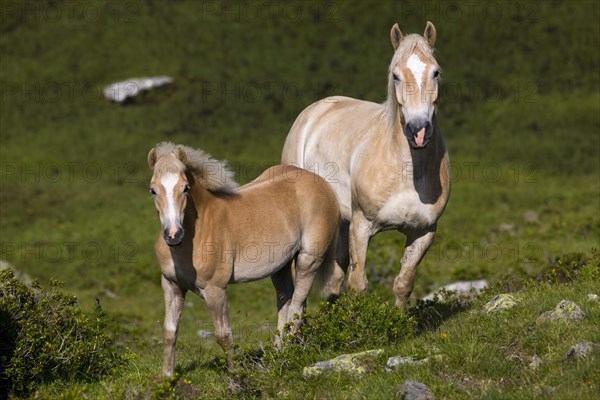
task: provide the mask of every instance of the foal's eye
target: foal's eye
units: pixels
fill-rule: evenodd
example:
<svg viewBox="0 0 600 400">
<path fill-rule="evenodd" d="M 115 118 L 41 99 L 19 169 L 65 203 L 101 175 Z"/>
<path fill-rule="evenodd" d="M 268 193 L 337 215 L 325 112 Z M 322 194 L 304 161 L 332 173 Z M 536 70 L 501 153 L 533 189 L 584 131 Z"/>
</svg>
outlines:
<svg viewBox="0 0 600 400">
<path fill-rule="evenodd" d="M 435 70 L 433 73 L 433 79 L 438 79 L 440 74 L 440 71 L 439 70 Z"/>
<path fill-rule="evenodd" d="M 151 190 L 149 190 L 152 195 L 154 196 L 156 195 L 156 191 L 152 188 L 149 189 Z"/>
<path fill-rule="evenodd" d="M 394 81 L 398 82 L 400 81 L 400 77 L 395 73 L 392 74 L 393 76 Z"/>
<path fill-rule="evenodd" d="M 186 184 L 184 187 L 183 192 L 185 194 L 187 194 L 189 191 L 190 190 L 190 186 Z"/>
</svg>

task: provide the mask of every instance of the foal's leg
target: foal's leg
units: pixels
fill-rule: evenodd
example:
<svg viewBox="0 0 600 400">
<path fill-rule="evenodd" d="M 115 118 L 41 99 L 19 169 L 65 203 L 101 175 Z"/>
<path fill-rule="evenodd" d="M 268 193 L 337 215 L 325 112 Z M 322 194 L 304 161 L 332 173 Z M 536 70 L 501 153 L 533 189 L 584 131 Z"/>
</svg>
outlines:
<svg viewBox="0 0 600 400">
<path fill-rule="evenodd" d="M 292 262 L 290 262 L 270 277 L 276 289 L 276 297 L 278 313 L 278 322 L 277 327 L 279 334 L 275 336 L 275 345 L 277 349 L 281 350 L 282 346 L 281 338 L 284 332 L 284 328 L 288 318 L 288 312 L 294 290 L 294 286 L 292 278 Z"/>
<path fill-rule="evenodd" d="M 317 255 L 301 250 L 296 259 L 296 276 L 294 284 L 294 289 L 291 303 L 287 315 L 287 322 L 295 322 L 291 332 L 295 332 L 301 323 L 303 314 L 306 307 L 306 301 L 316 275 L 318 269 L 323 261 L 323 254 Z M 298 315 L 297 319 L 294 318 Z"/>
<path fill-rule="evenodd" d="M 228 369 L 233 370 L 233 338 L 228 318 L 227 302 L 225 289 L 217 286 L 208 286 L 203 290 L 203 295 L 212 318 L 215 328 L 215 335 L 218 343 L 222 348 L 226 354 L 228 366 Z"/>
<path fill-rule="evenodd" d="M 401 308 L 405 308 L 406 304 L 414 286 L 414 280 L 417 266 L 420 262 L 433 241 L 435 234 L 436 227 L 434 226 L 427 229 L 408 233 L 403 256 L 401 260 L 401 269 L 394 282 L 393 290 L 396 297 L 396 305 Z"/>
<path fill-rule="evenodd" d="M 168 280 L 162 275 L 161 282 L 163 290 L 165 305 L 165 312 L 163 338 L 164 343 L 162 376 L 172 376 L 174 371 L 174 362 L 175 348 L 181 312 L 184 304 L 185 292 L 176 284 Z"/>
<path fill-rule="evenodd" d="M 361 212 L 354 212 L 352 216 L 352 220 L 350 224 L 349 231 L 350 266 L 349 270 L 348 283 L 349 288 L 362 292 L 367 291 L 367 280 L 365 266 L 366 256 L 368 245 L 371 235 L 371 224 L 364 216 Z"/>
</svg>

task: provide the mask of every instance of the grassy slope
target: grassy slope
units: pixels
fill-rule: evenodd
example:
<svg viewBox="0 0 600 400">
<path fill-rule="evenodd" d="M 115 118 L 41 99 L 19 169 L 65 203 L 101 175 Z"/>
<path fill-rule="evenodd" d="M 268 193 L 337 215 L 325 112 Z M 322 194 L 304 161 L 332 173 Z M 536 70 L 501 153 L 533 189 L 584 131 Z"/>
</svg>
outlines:
<svg viewBox="0 0 600 400">
<path fill-rule="evenodd" d="M 427 17 L 438 27 L 437 58 L 444 70 L 439 112 L 454 167 L 453 193 L 433 248 L 421 264 L 415 291 L 420 296 L 435 285 L 465 278 L 497 278 L 510 274 L 534 273 L 558 254 L 588 250 L 599 243 L 599 101 L 598 6 L 595 2 L 527 3 L 518 12 L 506 4 L 498 21 L 483 13 L 485 2 L 471 18 L 463 6 L 460 20 L 454 20 L 443 3 L 428 10 L 406 9 L 398 3 L 332 3 L 331 7 L 304 5 L 298 18 L 282 17 L 281 11 L 249 21 L 247 10 L 233 2 L 233 14 L 216 14 L 191 1 L 172 4 L 160 2 L 87 3 L 56 21 L 44 17 L 46 3 L 37 3 L 37 13 L 21 5 L 4 16 L 0 38 L 2 98 L 0 123 L 2 175 L 0 198 L 1 256 L 24 271 L 43 279 L 55 276 L 80 297 L 84 306 L 91 306 L 98 295 L 132 335 L 128 344 L 147 355 L 138 361 L 142 372 L 130 378 L 141 383 L 159 364 L 162 303 L 152 245 L 158 226 L 146 189 L 149 176 L 144 157 L 152 144 L 165 139 L 200 147 L 234 164 L 240 181 L 251 180 L 263 166 L 276 163 L 288 128 L 297 114 L 311 102 L 330 94 L 343 94 L 380 102 L 385 96 L 386 71 L 391 55 L 387 29 L 397 20 L 405 33 L 421 32 Z M 257 324 L 275 319 L 271 285 L 267 281 L 230 288 L 232 322 L 240 327 L 237 341 L 252 341 L 258 334 Z M 177 79 L 175 85 L 144 96 L 128 107 L 115 106 L 98 97 L 102 86 L 128 76 L 169 74 Z M 373 239 L 368 257 L 372 278 L 386 283 L 371 288 L 391 297 L 389 283 L 400 264 L 402 236 L 387 232 Z M 211 326 L 202 302 L 194 297 L 183 321 L 180 354 L 197 354 L 196 328 Z M 101 11 L 99 18 L 84 18 L 78 13 L 88 4 Z M 522 214 L 531 209 L 539 214 L 539 222 L 525 222 Z M 201 344 L 210 350 L 205 362 L 219 353 L 211 340 Z M 236 95 L 220 91 L 221 84 L 238 91 Z M 105 297 L 105 288 L 117 293 L 118 299 Z M 192 364 L 194 357 L 180 359 L 183 366 Z M 503 174 L 498 181 L 489 177 L 497 170 Z M 500 224 L 513 224 L 515 229 L 501 230 Z M 470 165 L 475 165 L 472 178 L 466 175 Z M 40 167 L 39 173 L 18 173 Z M 55 101 L 53 87 L 61 88 Z M 216 382 L 218 373 L 208 371 Z"/>
</svg>

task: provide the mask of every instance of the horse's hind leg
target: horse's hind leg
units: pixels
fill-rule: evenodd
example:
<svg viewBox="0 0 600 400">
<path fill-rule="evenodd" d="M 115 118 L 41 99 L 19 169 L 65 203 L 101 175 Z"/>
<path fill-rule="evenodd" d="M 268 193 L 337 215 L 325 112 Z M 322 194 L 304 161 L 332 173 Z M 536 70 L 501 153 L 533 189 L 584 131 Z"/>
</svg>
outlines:
<svg viewBox="0 0 600 400">
<path fill-rule="evenodd" d="M 401 260 L 401 269 L 394 281 L 393 291 L 396 297 L 396 305 L 401 308 L 405 308 L 409 297 L 412 292 L 414 285 L 414 280 L 417 267 L 433 241 L 435 234 L 435 226 L 422 231 L 410 232 L 408 234 L 403 256 Z"/>
<path fill-rule="evenodd" d="M 276 297 L 278 313 L 278 322 L 277 327 L 279 334 L 275 336 L 275 345 L 280 351 L 282 347 L 282 340 L 281 338 L 284 332 L 284 328 L 288 318 L 288 312 L 294 291 L 294 284 L 292 278 L 292 262 L 290 262 L 270 277 L 276 290 Z"/>
<path fill-rule="evenodd" d="M 228 318 L 227 302 L 225 289 L 217 286 L 207 286 L 203 292 L 203 297 L 204 297 L 215 327 L 215 335 L 218 343 L 222 348 L 226 354 L 228 365 L 228 369 L 233 369 L 233 338 Z"/>
<path fill-rule="evenodd" d="M 306 307 L 306 301 L 316 275 L 317 271 L 323 260 L 323 255 L 306 252 L 303 249 L 296 258 L 296 275 L 294 285 L 294 290 L 291 303 L 287 315 L 287 322 L 294 322 L 293 331 L 297 329 L 301 323 L 301 319 Z"/>
</svg>

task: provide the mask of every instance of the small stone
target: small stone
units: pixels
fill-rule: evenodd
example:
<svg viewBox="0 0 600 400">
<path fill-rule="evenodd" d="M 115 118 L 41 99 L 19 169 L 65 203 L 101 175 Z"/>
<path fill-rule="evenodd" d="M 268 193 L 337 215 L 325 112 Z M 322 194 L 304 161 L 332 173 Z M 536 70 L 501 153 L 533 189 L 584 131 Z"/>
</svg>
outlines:
<svg viewBox="0 0 600 400">
<path fill-rule="evenodd" d="M 525 221 L 530 223 L 537 222 L 539 218 L 538 219 L 538 214 L 534 211 L 528 211 L 524 213 L 523 217 Z"/>
<path fill-rule="evenodd" d="M 516 229 L 514 224 L 504 223 L 498 227 L 500 233 L 505 233 L 510 235 L 513 236 L 516 234 Z"/>
<path fill-rule="evenodd" d="M 481 312 L 488 314 L 509 310 L 518 304 L 520 300 L 509 294 L 498 294 L 482 307 Z"/>
<path fill-rule="evenodd" d="M 542 359 L 539 356 L 535 355 L 534 355 L 531 360 L 530 364 L 528 366 L 529 368 L 534 369 L 538 368 L 542 363 Z"/>
<path fill-rule="evenodd" d="M 397 394 L 400 399 L 407 400 L 434 400 L 435 398 L 433 394 L 429 388 L 423 383 L 409 380 L 407 380 L 398 388 Z"/>
<path fill-rule="evenodd" d="M 415 357 L 395 356 L 389 358 L 386 363 L 385 371 L 390 372 L 394 369 L 399 368 L 397 367 L 403 366 L 420 365 L 429 362 L 433 359 L 438 360 L 442 359 L 442 355 L 437 354 L 431 357 L 422 358 L 420 359 Z"/>
<path fill-rule="evenodd" d="M 417 365 L 422 364 L 428 360 L 426 359 L 419 359 L 415 357 L 392 356 L 387 360 L 385 371 L 390 372 L 401 365 Z"/>
<path fill-rule="evenodd" d="M 379 349 L 375 350 L 370 350 L 357 353 L 341 355 L 333 359 L 319 362 L 303 369 L 303 377 L 317 376 L 325 371 L 330 370 L 340 372 L 346 372 L 358 375 L 361 375 L 366 372 L 366 368 L 361 364 L 368 359 L 377 357 L 383 353 L 383 349 Z"/>
<path fill-rule="evenodd" d="M 599 346 L 589 341 L 583 341 L 573 346 L 569 349 L 565 355 L 565 359 L 569 360 L 578 358 L 580 359 L 585 358 L 593 353 L 595 348 Z"/>
<path fill-rule="evenodd" d="M 119 296 L 115 293 L 109 289 L 105 289 L 102 294 L 106 297 L 113 299 L 117 299 Z"/>
<path fill-rule="evenodd" d="M 543 313 L 538 319 L 537 322 L 543 322 L 551 320 L 560 320 L 564 321 L 573 320 L 580 320 L 584 318 L 583 312 L 579 306 L 573 302 L 566 300 L 562 300 L 554 309 Z"/>
<path fill-rule="evenodd" d="M 488 286 L 488 282 L 485 280 L 476 280 L 472 281 L 460 281 L 446 285 L 441 288 L 439 288 L 425 296 L 422 300 L 433 300 L 436 295 L 442 300 L 447 300 L 446 296 L 443 292 L 455 292 L 457 296 L 468 296 L 469 299 L 473 299 L 475 295 Z"/>
<path fill-rule="evenodd" d="M 597 294 L 590 293 L 589 295 L 588 293 L 588 301 L 598 301 L 599 297 Z"/>
<path fill-rule="evenodd" d="M 212 336 L 212 332 L 207 330 L 201 329 L 200 329 L 196 332 L 197 334 L 197 335 L 204 339 L 206 339 Z"/>
</svg>

